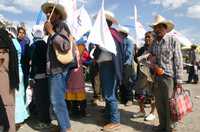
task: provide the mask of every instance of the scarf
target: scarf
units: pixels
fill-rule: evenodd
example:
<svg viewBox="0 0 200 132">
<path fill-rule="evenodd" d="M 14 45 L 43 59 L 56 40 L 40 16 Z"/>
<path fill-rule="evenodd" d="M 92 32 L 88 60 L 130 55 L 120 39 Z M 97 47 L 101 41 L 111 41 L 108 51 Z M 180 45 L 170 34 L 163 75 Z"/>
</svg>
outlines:
<svg viewBox="0 0 200 132">
<path fill-rule="evenodd" d="M 112 28 L 110 28 L 110 31 L 114 39 L 115 40 L 119 43 L 122 44 L 123 43 L 123 39 L 122 38 L 119 34 L 119 33 L 116 29 Z"/>
</svg>

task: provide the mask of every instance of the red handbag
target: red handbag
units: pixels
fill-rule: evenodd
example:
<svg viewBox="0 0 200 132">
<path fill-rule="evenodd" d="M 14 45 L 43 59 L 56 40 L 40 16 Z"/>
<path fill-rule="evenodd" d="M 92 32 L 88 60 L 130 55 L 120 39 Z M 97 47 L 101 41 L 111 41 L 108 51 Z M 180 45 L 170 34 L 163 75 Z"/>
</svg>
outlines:
<svg viewBox="0 0 200 132">
<path fill-rule="evenodd" d="M 169 100 L 170 108 L 171 120 L 176 122 L 183 119 L 184 116 L 188 113 L 192 112 L 192 103 L 190 95 L 190 91 L 189 90 L 185 90 L 181 87 L 178 87 L 174 92 L 171 99 Z"/>
</svg>

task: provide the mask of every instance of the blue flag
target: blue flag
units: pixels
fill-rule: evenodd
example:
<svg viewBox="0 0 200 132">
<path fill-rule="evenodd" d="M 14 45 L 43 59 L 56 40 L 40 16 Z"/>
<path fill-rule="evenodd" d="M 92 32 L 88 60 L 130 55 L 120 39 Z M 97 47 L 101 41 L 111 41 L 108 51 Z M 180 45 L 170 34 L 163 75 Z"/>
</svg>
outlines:
<svg viewBox="0 0 200 132">
<path fill-rule="evenodd" d="M 36 21 L 36 25 L 39 25 L 42 19 L 43 15 L 43 14 L 42 10 L 40 10 L 37 15 Z"/>
<path fill-rule="evenodd" d="M 77 41 L 76 42 L 77 45 L 82 44 L 86 44 L 87 42 L 88 37 L 90 33 L 89 31 L 87 32 Z"/>
</svg>

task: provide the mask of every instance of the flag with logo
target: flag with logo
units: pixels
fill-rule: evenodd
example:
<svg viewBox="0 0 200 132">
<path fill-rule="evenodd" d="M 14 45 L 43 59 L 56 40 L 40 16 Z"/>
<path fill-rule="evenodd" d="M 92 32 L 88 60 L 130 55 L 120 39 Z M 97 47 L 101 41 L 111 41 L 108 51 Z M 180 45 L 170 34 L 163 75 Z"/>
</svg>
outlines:
<svg viewBox="0 0 200 132">
<path fill-rule="evenodd" d="M 84 7 L 83 5 L 81 8 L 77 10 L 73 13 L 73 18 L 72 16 L 68 22 L 70 29 L 70 30 L 72 34 L 75 38 L 77 40 L 79 40 L 86 32 L 90 31 L 92 27 L 92 23 L 90 17 L 88 13 Z"/>
</svg>

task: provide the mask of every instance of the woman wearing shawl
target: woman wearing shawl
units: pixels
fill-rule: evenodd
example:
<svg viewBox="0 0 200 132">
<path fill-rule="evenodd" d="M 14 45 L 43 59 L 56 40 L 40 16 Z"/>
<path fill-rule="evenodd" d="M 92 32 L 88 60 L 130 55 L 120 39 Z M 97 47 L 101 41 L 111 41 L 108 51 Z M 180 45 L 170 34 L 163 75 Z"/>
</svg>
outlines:
<svg viewBox="0 0 200 132">
<path fill-rule="evenodd" d="M 6 115 L 8 120 L 7 124 L 3 121 L 4 129 L 3 131 L 13 132 L 17 131 L 15 129 L 15 101 L 14 97 L 15 93 L 15 89 L 17 89 L 19 84 L 19 80 L 18 67 L 17 68 L 18 62 L 17 53 L 15 48 L 11 40 L 7 31 L 3 29 L 0 29 L 0 79 L 0 94 L 2 101 L 2 105 L 4 105 L 4 107 L 3 109 L 7 112 L 5 113 L 4 111 L 4 115 L 1 116 L 6 117 Z M 3 114 L 2 110 L 0 113 L 1 114 Z M 3 120 L 6 119 L 5 117 Z"/>
<path fill-rule="evenodd" d="M 67 102 L 68 109 L 75 113 L 73 114 L 77 114 L 76 111 L 82 116 L 86 116 L 86 106 L 87 102 L 86 99 L 85 84 L 83 70 L 81 55 L 83 53 L 79 53 L 79 51 L 77 47 L 75 51 L 75 52 L 78 64 L 78 66 L 77 68 L 72 70 L 67 84 L 67 91 L 65 97 L 65 98 Z"/>
<path fill-rule="evenodd" d="M 20 123 L 23 123 L 25 119 L 27 119 L 29 116 L 29 114 L 26 107 L 25 102 L 25 90 L 23 78 L 24 76 L 22 69 L 21 58 L 22 50 L 20 45 L 17 39 L 13 34 L 12 36 L 12 41 L 14 45 L 16 50 L 17 50 L 18 62 L 17 66 L 18 66 L 19 83 L 19 89 L 15 90 L 15 122 L 17 125 L 17 127 L 20 127 Z"/>
</svg>

